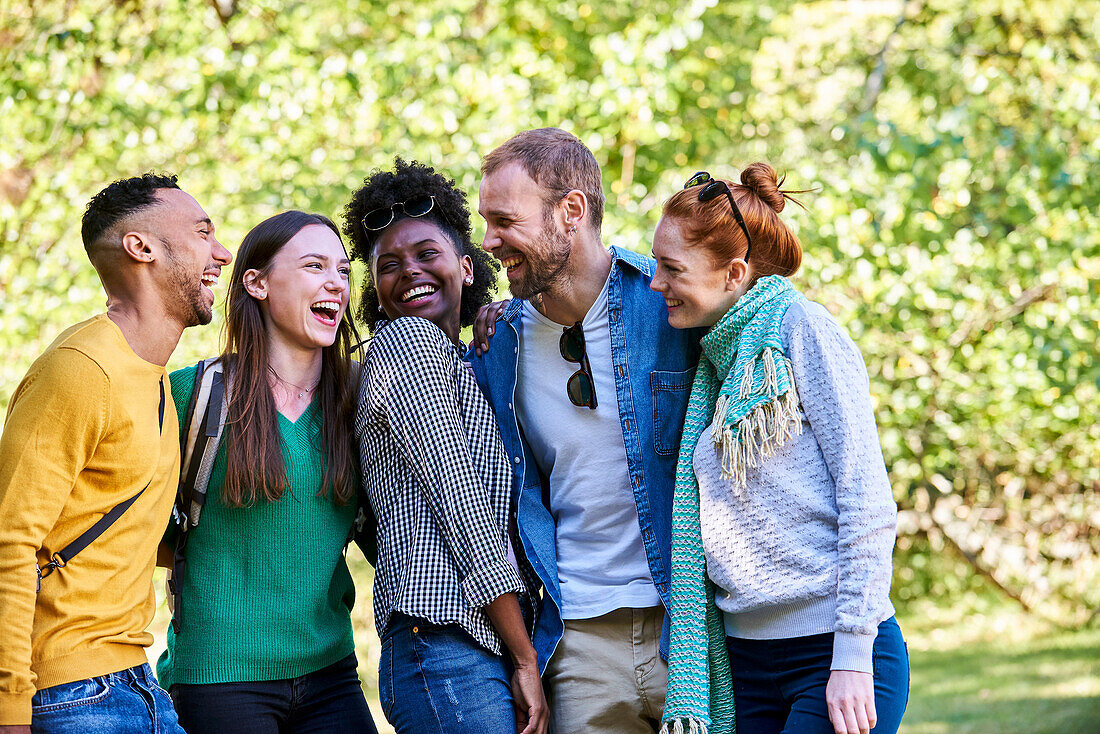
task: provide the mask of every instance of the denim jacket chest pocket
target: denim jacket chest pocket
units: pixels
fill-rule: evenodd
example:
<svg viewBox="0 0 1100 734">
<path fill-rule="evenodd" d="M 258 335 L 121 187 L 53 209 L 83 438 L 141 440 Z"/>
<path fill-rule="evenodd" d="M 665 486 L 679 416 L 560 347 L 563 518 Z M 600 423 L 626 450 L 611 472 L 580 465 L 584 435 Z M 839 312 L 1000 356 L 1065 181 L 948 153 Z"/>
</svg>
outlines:
<svg viewBox="0 0 1100 734">
<path fill-rule="evenodd" d="M 650 384 L 653 401 L 654 438 L 654 450 L 658 455 L 675 455 L 678 450 L 695 369 L 681 371 L 667 371 L 655 370 L 650 373 Z"/>
</svg>

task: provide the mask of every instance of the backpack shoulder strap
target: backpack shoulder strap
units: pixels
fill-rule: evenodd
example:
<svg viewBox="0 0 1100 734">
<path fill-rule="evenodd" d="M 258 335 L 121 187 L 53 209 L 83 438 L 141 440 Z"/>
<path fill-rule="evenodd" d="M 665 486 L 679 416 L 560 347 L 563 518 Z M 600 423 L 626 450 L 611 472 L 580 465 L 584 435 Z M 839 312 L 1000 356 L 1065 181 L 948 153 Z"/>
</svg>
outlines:
<svg viewBox="0 0 1100 734">
<path fill-rule="evenodd" d="M 225 421 L 226 381 L 222 364 L 217 357 L 199 363 L 197 367 L 195 386 L 181 438 L 181 469 L 179 489 L 177 496 L 177 513 L 181 531 L 185 532 L 198 523 L 205 500 L 211 472 Z"/>
<path fill-rule="evenodd" d="M 181 473 L 173 515 L 178 527 L 172 567 L 168 575 L 169 605 L 173 615 L 171 621 L 174 631 L 179 632 L 183 614 L 182 581 L 186 567 L 186 547 L 190 530 L 197 526 L 206 497 L 210 476 L 225 422 L 227 382 L 222 363 L 218 357 L 199 362 L 196 371 L 195 384 L 181 436 Z"/>
</svg>

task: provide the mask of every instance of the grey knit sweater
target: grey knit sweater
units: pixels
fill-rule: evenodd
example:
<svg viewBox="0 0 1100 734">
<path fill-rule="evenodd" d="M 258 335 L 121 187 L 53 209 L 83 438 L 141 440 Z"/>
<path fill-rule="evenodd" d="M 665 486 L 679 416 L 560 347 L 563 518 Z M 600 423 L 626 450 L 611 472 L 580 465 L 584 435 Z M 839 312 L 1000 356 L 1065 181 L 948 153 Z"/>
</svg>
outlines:
<svg viewBox="0 0 1100 734">
<path fill-rule="evenodd" d="M 717 604 L 725 614 L 727 634 L 744 639 L 779 639 L 835 632 L 832 669 L 872 672 L 871 655 L 878 624 L 895 613 L 889 597 L 896 514 L 873 413 L 865 364 L 857 347 L 822 305 L 810 302 L 790 306 L 781 324 L 781 340 L 793 367 L 795 385 L 801 405 L 802 433 L 748 470 L 747 487 L 739 492 L 723 478 L 713 443 L 701 439 L 693 458 L 700 489 L 702 536 L 710 577 L 719 588 Z"/>
</svg>

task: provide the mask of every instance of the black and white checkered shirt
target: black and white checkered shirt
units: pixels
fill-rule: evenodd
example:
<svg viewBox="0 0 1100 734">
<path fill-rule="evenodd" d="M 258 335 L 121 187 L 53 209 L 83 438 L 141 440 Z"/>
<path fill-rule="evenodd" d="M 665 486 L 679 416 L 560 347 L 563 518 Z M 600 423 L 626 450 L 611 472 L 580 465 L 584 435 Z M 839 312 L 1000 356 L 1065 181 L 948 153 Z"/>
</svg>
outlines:
<svg viewBox="0 0 1100 734">
<path fill-rule="evenodd" d="M 435 324 L 420 318 L 402 318 L 382 326 L 367 348 L 355 422 L 365 489 L 378 520 L 378 558 L 374 587 L 374 612 L 379 636 L 384 636 L 393 610 L 437 624 L 457 623 L 486 648 L 499 655 L 502 643 L 482 608 L 502 594 L 520 591 L 532 602 L 535 576 L 522 557 L 511 509 L 511 469 L 491 410 L 456 347 Z M 510 533 L 526 583 L 507 558 L 506 534 Z"/>
</svg>

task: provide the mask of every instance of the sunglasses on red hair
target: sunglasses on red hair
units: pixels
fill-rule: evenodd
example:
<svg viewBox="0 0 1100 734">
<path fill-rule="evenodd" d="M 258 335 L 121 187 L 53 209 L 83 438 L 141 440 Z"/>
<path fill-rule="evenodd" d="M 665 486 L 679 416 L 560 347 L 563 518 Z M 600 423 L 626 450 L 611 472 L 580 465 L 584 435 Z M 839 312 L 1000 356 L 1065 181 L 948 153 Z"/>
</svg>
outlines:
<svg viewBox="0 0 1100 734">
<path fill-rule="evenodd" d="M 747 225 L 733 197 L 727 184 L 723 181 L 713 179 L 707 171 L 701 171 L 694 174 L 684 185 L 684 190 L 698 186 L 703 186 L 698 197 L 699 202 L 706 202 L 714 199 L 724 194 L 729 202 L 734 217 L 745 235 L 747 246 L 746 253 L 743 259 L 747 262 L 750 256 L 752 243 Z"/>
</svg>

